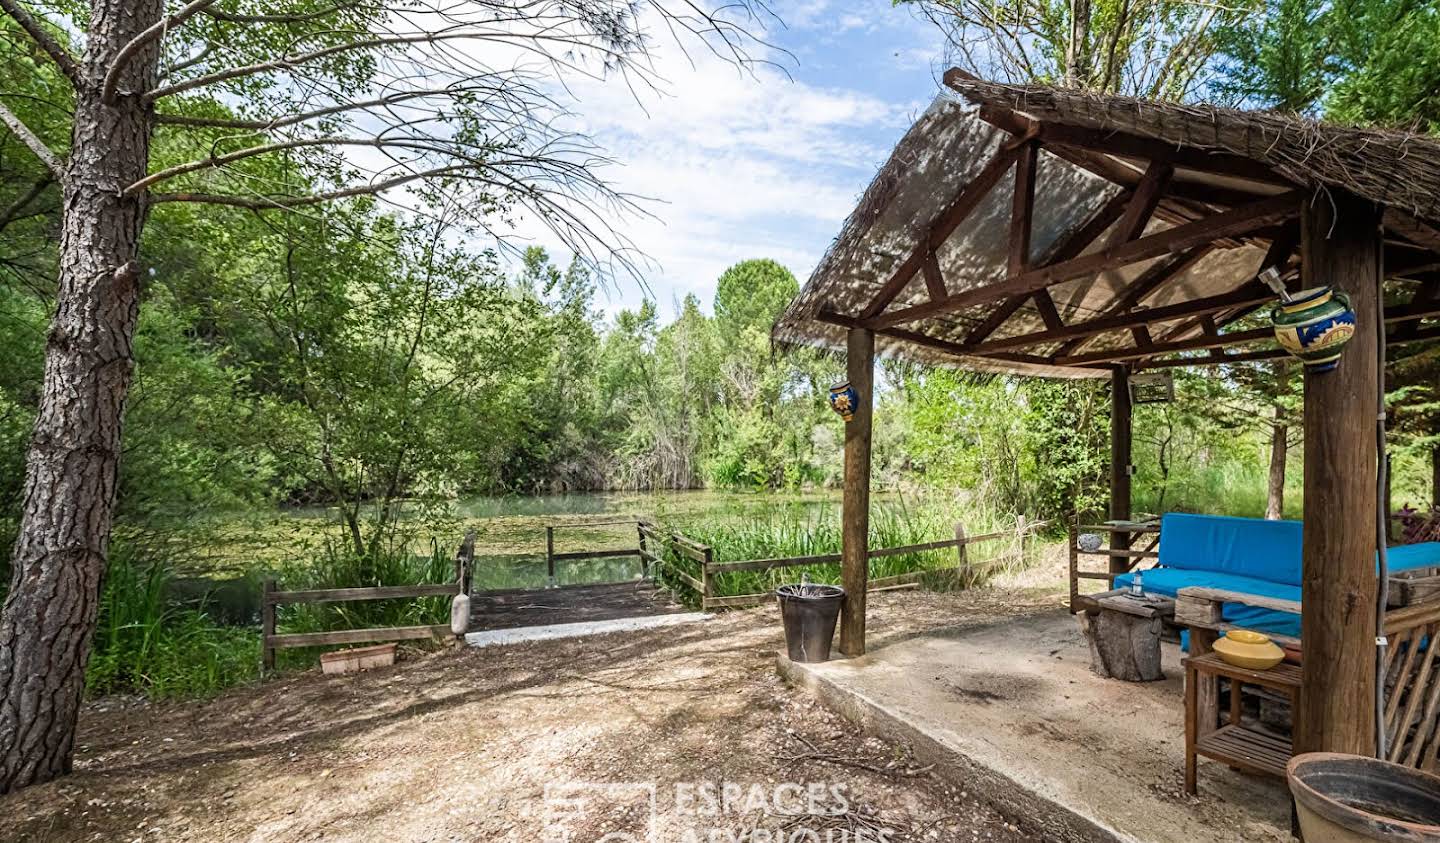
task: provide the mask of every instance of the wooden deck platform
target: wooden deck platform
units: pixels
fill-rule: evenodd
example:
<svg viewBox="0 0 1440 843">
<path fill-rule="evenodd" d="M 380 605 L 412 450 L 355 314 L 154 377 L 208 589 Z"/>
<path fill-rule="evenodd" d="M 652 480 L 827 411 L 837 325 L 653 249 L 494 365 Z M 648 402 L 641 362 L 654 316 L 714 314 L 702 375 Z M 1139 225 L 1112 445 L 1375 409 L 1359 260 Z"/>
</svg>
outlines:
<svg viewBox="0 0 1440 843">
<path fill-rule="evenodd" d="M 551 589 L 521 589 L 477 592 L 471 595 L 471 631 L 483 631 L 685 613 L 691 610 L 673 600 L 668 592 L 657 588 L 652 581 L 636 581 L 630 582 L 567 586 Z"/>
</svg>

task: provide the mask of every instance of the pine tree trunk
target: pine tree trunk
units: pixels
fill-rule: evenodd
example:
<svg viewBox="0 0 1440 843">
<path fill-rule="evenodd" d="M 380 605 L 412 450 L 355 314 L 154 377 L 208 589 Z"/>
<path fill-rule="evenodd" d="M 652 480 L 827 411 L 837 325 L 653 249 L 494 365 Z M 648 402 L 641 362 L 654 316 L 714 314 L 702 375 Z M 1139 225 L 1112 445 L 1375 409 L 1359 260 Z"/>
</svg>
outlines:
<svg viewBox="0 0 1440 843">
<path fill-rule="evenodd" d="M 138 246 L 146 208 L 142 197 L 121 197 L 123 189 L 146 174 L 151 114 L 135 95 L 122 96 L 113 107 L 101 103 L 99 90 L 107 67 L 121 47 L 162 17 L 163 0 L 94 0 L 82 66 L 84 77 L 77 91 L 71 149 L 64 178 L 57 306 L 48 337 L 43 390 L 28 456 L 19 535 L 13 551 L 11 587 L 0 620 L 0 794 L 69 772 L 87 658 L 95 624 L 114 508 L 123 406 L 133 369 L 132 346 L 139 304 Z M 123 91 L 146 91 L 155 85 L 159 48 L 154 41 L 133 58 L 120 86 Z"/>
<path fill-rule="evenodd" d="M 1440 508 L 1440 445 L 1436 445 L 1432 449 L 1432 507 Z"/>
<path fill-rule="evenodd" d="M 1288 450 L 1288 426 L 1278 422 L 1281 412 L 1277 407 L 1276 412 L 1277 421 L 1272 427 L 1271 451 L 1268 477 L 1266 518 L 1270 520 L 1278 520 L 1283 518 L 1286 469 Z"/>
</svg>

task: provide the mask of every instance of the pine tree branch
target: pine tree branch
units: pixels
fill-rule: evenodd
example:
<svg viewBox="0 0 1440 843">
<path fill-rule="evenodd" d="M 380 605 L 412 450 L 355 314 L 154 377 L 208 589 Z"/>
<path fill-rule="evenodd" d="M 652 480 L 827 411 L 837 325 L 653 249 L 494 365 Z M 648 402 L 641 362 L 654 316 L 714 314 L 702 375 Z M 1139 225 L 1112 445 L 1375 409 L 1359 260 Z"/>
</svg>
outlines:
<svg viewBox="0 0 1440 843">
<path fill-rule="evenodd" d="M 339 199 L 378 194 L 390 188 L 419 180 L 457 173 L 476 169 L 473 165 L 461 164 L 403 174 L 375 183 L 304 196 L 262 196 L 252 197 L 218 194 L 184 193 L 158 194 L 150 197 L 151 204 L 184 202 L 221 205 L 258 211 L 287 209 L 319 204 Z"/>
<path fill-rule="evenodd" d="M 63 74 L 78 88 L 81 84 L 82 75 L 76 60 L 70 52 L 46 30 L 45 26 L 38 20 L 17 0 L 0 0 L 0 9 L 9 14 L 51 58 Z"/>
<path fill-rule="evenodd" d="M 12 223 L 29 215 L 24 215 L 24 210 L 50 186 L 55 180 L 47 174 L 33 183 L 29 189 L 0 214 L 0 231 L 2 231 Z"/>
<path fill-rule="evenodd" d="M 54 178 L 58 181 L 63 179 L 63 166 L 58 156 L 37 136 L 29 128 L 21 119 L 2 102 L 0 102 L 0 119 L 37 157 L 46 167 Z"/>
<path fill-rule="evenodd" d="M 170 29 L 182 24 L 191 17 L 213 4 L 217 0 L 194 0 L 175 13 L 164 18 L 137 35 L 121 48 L 109 66 L 102 85 L 102 101 L 108 104 L 114 104 L 118 94 L 119 79 L 130 59 L 151 41 L 163 38 Z"/>
</svg>

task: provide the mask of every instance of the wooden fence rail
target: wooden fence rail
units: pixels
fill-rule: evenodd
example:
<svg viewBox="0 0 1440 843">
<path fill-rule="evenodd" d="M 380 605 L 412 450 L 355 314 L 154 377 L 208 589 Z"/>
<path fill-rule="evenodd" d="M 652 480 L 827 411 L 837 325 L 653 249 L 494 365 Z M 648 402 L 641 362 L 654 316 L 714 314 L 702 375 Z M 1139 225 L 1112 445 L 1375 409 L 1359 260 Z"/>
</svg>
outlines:
<svg viewBox="0 0 1440 843">
<path fill-rule="evenodd" d="M 716 578 L 728 572 L 757 571 L 840 563 L 841 553 L 715 563 L 713 559 L 713 549 L 678 533 L 664 531 L 651 522 L 641 521 L 638 526 L 641 556 L 646 563 L 664 567 L 701 598 L 702 609 L 750 607 L 774 599 L 770 592 L 723 596 L 716 594 Z M 1045 522 L 1027 522 L 1022 518 L 1015 531 L 999 531 L 967 537 L 962 526 L 957 524 L 955 538 L 887 548 L 870 549 L 866 559 L 873 559 L 954 548 L 957 552 L 956 564 L 870 580 L 866 591 L 882 591 L 917 587 L 924 577 L 975 570 L 966 551 L 970 545 L 1016 536 L 1020 544 L 1018 555 L 1023 555 L 1026 539 L 1045 526 Z M 699 563 L 701 576 L 697 577 L 670 561 L 663 551 L 667 546 L 678 555 Z M 981 564 L 993 565 L 1014 557 L 1009 556 L 986 560 Z"/>
<path fill-rule="evenodd" d="M 281 649 L 346 644 L 428 639 L 451 635 L 450 623 L 434 625 L 342 630 L 321 632 L 277 634 L 276 606 L 285 605 L 354 602 L 384 599 L 411 599 L 453 596 L 468 592 L 473 576 L 475 530 L 470 530 L 466 535 L 456 555 L 455 568 L 455 581 L 451 583 L 284 591 L 278 590 L 275 578 L 268 578 L 263 582 L 261 608 L 262 630 L 262 666 L 267 671 L 274 669 L 276 651 Z"/>
</svg>

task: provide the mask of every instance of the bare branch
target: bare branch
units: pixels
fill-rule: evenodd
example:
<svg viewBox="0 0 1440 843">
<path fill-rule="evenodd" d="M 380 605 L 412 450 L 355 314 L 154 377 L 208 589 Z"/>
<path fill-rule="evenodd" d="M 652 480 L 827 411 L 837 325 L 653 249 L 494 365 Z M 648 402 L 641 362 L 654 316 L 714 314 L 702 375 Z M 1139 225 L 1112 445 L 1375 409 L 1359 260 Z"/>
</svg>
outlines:
<svg viewBox="0 0 1440 843">
<path fill-rule="evenodd" d="M 341 103 L 326 107 L 270 119 L 256 119 L 252 120 L 196 117 L 172 114 L 156 114 L 156 123 L 165 125 L 257 131 L 264 132 L 299 124 L 317 118 L 378 107 L 394 105 L 420 98 L 447 96 L 478 90 L 498 90 L 491 86 L 470 86 L 466 85 L 403 91 L 367 100 Z"/>
<path fill-rule="evenodd" d="M 0 214 L 0 231 L 2 231 L 12 223 L 29 215 L 24 214 L 25 209 L 51 185 L 55 180 L 47 175 L 33 183 L 29 189 Z"/>
<path fill-rule="evenodd" d="M 473 169 L 471 165 L 461 164 L 408 173 L 378 182 L 306 196 L 271 196 L 249 197 L 214 194 L 184 193 L 162 194 L 150 196 L 150 204 L 182 202 L 222 205 L 259 211 L 287 209 L 323 203 L 339 199 L 378 194 L 388 189 L 419 180 L 451 175 Z"/>
<path fill-rule="evenodd" d="M 77 62 L 70 52 L 46 30 L 43 24 L 34 17 L 16 0 L 0 0 L 0 8 L 11 16 L 52 59 L 64 75 L 78 88 L 81 83 L 81 73 Z"/>
<path fill-rule="evenodd" d="M 546 43 L 562 48 L 597 50 L 612 59 L 621 60 L 622 55 L 574 37 L 554 34 L 482 32 L 465 26 L 449 32 L 400 34 L 366 39 L 332 46 L 293 56 L 228 69 L 155 89 L 147 97 L 147 103 L 191 90 L 275 70 L 290 70 L 308 63 L 348 52 L 417 44 L 437 45 L 448 41 L 487 41 L 516 44 L 522 46 Z"/>
<path fill-rule="evenodd" d="M 232 13 L 217 9 L 205 9 L 203 14 L 216 20 L 232 23 L 254 24 L 259 23 L 290 24 L 311 22 L 360 5 L 359 0 L 351 0 L 351 2 L 338 3 L 331 7 L 306 13 L 278 14 L 244 14 Z"/>
<path fill-rule="evenodd" d="M 102 101 L 108 104 L 114 104 L 117 94 L 119 79 L 130 59 L 141 49 L 151 41 L 162 38 L 172 28 L 182 24 L 191 17 L 213 4 L 217 0 L 194 0 L 175 13 L 162 19 L 137 35 L 122 47 L 111 63 L 104 78 L 101 91 Z"/>
<path fill-rule="evenodd" d="M 0 119 L 42 162 L 57 181 L 63 179 L 63 167 L 60 160 L 55 154 L 21 119 L 2 102 L 0 102 Z"/>
</svg>

